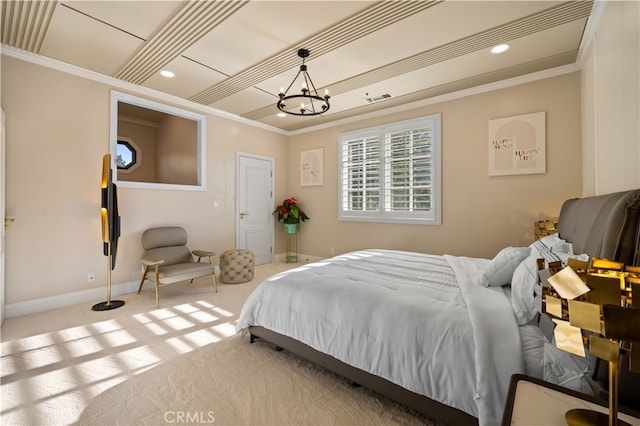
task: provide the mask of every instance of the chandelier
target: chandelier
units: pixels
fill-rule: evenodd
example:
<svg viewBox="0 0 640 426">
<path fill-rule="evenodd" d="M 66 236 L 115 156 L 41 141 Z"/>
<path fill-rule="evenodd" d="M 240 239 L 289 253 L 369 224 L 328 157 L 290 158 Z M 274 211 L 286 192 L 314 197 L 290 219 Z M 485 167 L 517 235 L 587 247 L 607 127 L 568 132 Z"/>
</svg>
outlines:
<svg viewBox="0 0 640 426">
<path fill-rule="evenodd" d="M 302 60 L 302 64 L 298 72 L 286 91 L 281 89 L 279 95 L 279 99 L 277 106 L 279 110 L 290 115 L 307 116 L 319 115 L 329 110 L 330 106 L 329 101 L 330 97 L 326 89 L 323 97 L 319 96 L 317 91 L 307 71 L 307 66 L 304 61 L 310 54 L 309 50 L 305 49 L 299 49 L 297 53 Z M 302 80 L 301 93 L 288 95 L 289 91 L 297 80 Z"/>
</svg>

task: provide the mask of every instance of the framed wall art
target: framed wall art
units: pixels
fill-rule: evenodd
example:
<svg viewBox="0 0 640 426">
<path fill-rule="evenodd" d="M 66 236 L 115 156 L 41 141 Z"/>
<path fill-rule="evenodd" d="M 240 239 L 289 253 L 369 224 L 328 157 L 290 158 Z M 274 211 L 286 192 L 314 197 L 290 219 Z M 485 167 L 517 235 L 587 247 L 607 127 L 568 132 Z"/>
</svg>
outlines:
<svg viewBox="0 0 640 426">
<path fill-rule="evenodd" d="M 545 111 L 503 118 L 489 120 L 489 138 L 488 142 L 489 162 L 488 172 L 489 176 L 532 174 L 546 173 L 545 152 Z"/>
<path fill-rule="evenodd" d="M 301 186 L 319 186 L 323 185 L 323 148 L 318 148 L 316 149 L 300 151 L 300 170 Z"/>
</svg>

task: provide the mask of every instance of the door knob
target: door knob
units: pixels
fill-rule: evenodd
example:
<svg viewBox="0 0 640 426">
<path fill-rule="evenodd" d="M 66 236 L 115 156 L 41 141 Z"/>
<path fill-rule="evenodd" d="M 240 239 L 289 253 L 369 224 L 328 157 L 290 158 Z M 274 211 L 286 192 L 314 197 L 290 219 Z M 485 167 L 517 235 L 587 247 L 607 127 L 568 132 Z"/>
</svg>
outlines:
<svg viewBox="0 0 640 426">
<path fill-rule="evenodd" d="M 11 217 L 5 217 L 4 222 L 5 229 L 9 228 L 11 223 L 15 221 L 15 218 Z"/>
<path fill-rule="evenodd" d="M 245 213 L 241 212 L 240 214 L 240 218 L 242 219 L 246 216 L 250 214 L 249 213 Z"/>
</svg>

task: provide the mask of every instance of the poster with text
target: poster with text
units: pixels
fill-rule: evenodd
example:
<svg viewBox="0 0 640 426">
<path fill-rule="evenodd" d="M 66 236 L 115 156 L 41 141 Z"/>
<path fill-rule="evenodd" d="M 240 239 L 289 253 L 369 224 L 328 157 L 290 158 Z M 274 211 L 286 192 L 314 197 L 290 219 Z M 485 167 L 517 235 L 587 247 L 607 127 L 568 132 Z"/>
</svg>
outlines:
<svg viewBox="0 0 640 426">
<path fill-rule="evenodd" d="M 489 139 L 488 143 L 489 159 L 489 176 L 545 173 L 545 111 L 497 119 L 489 120 Z"/>
</svg>

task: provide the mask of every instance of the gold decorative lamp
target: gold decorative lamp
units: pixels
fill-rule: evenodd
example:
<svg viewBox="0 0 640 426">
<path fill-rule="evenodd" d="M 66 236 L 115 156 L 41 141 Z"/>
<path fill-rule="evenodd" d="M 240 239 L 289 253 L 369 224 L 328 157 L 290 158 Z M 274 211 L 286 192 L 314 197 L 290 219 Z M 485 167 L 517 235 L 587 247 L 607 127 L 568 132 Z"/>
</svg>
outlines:
<svg viewBox="0 0 640 426">
<path fill-rule="evenodd" d="M 534 231 L 535 241 L 545 236 L 553 234 L 557 232 L 558 219 L 550 219 L 546 220 L 542 220 L 534 222 Z"/>
<path fill-rule="evenodd" d="M 584 352 L 584 343 L 588 342 L 588 349 L 590 354 L 609 363 L 609 415 L 586 409 L 576 409 L 566 412 L 565 419 L 569 425 L 628 425 L 617 418 L 618 408 L 618 362 L 621 354 L 629 355 L 629 367 L 632 372 L 640 372 L 640 350 L 634 350 L 634 345 L 640 345 L 640 308 L 634 306 L 633 300 L 637 304 L 640 298 L 640 267 L 626 267 L 621 263 L 597 258 L 593 258 L 590 267 L 576 262 L 548 278 L 551 287 L 545 296 L 546 312 L 560 319 L 568 320 L 569 324 L 565 329 L 574 334 L 573 341 L 578 343 L 572 348 L 556 343 L 559 348 L 575 353 Z M 567 341 L 572 340 L 566 333 Z"/>
<path fill-rule="evenodd" d="M 124 301 L 118 300 L 111 300 L 111 271 L 115 268 L 117 248 L 117 242 L 120 235 L 120 218 L 118 210 L 117 195 L 117 188 L 112 179 L 111 158 L 111 154 L 105 154 L 103 158 L 101 189 L 102 202 L 101 207 L 101 215 L 103 252 L 107 259 L 107 301 L 92 305 L 92 310 L 97 311 L 101 311 L 115 309 L 125 305 Z"/>
</svg>

